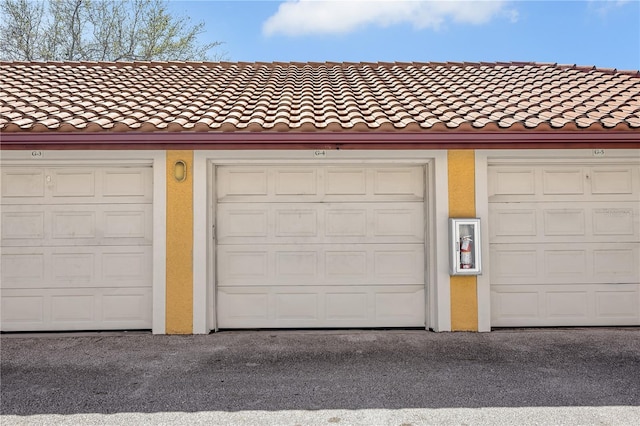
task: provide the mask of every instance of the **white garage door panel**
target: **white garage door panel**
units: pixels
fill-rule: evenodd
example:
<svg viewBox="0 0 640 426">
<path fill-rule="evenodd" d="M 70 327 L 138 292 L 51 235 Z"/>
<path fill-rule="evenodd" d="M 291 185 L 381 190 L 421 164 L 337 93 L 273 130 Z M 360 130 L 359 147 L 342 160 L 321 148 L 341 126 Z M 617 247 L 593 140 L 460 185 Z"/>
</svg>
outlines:
<svg viewBox="0 0 640 426">
<path fill-rule="evenodd" d="M 1 315 L 3 331 L 69 330 L 81 330 L 135 328 L 142 329 L 151 327 L 151 287 L 134 288 L 124 288 L 25 289 L 3 289 L 1 311 Z"/>
<path fill-rule="evenodd" d="M 423 167 L 328 167 L 266 166 L 264 167 L 219 167 L 217 171 L 217 197 L 219 202 L 291 202 L 344 201 L 351 202 L 374 201 L 415 201 L 424 199 Z"/>
<path fill-rule="evenodd" d="M 602 166 L 582 165 L 535 165 L 493 166 L 489 168 L 490 205 L 489 210 L 492 310 L 492 326 L 624 325 L 640 325 L 640 166 L 619 164 Z"/>
<path fill-rule="evenodd" d="M 424 240 L 423 203 L 397 203 L 382 204 L 372 203 L 289 203 L 266 204 L 232 203 L 218 205 L 218 228 L 217 239 L 219 244 L 261 243 L 276 239 L 280 243 L 361 243 L 368 242 L 375 238 L 377 242 L 386 242 L 390 243 L 412 241 L 421 244 Z"/>
<path fill-rule="evenodd" d="M 97 204 L 108 203 L 150 203 L 152 199 L 152 194 L 150 190 L 152 183 L 152 170 L 148 167 L 121 167 L 52 167 L 48 168 L 26 167 L 4 167 L 1 174 L 2 204 L 60 204 L 77 203 L 84 204 L 93 203 Z"/>
<path fill-rule="evenodd" d="M 295 287 L 269 286 L 234 288 L 220 288 L 218 294 L 219 317 L 224 319 L 225 327 L 236 328 L 259 326 L 265 328 L 292 327 L 386 327 L 390 326 L 409 327 L 424 324 L 424 285 L 404 286 L 349 286 L 329 287 L 325 286 Z"/>
<path fill-rule="evenodd" d="M 0 279 L 2 283 L 2 331 L 117 329 L 143 329 L 151 327 L 152 241 L 152 171 L 150 167 L 61 167 L 2 167 L 2 209 L 0 217 L 2 244 Z"/>
<path fill-rule="evenodd" d="M 225 166 L 217 168 L 216 242 L 217 312 L 218 326 L 222 328 L 263 327 L 335 327 L 425 326 L 424 171 L 422 167 L 336 166 L 316 167 L 279 166 L 237 167 Z"/>
<path fill-rule="evenodd" d="M 546 244 L 495 244 L 491 246 L 491 283 L 497 285 L 501 284 L 572 283 L 578 284 L 589 283 L 636 283 L 640 281 L 640 247 L 635 243 L 569 244 L 550 243 Z"/>
<path fill-rule="evenodd" d="M 567 205 L 560 203 L 547 203 L 543 205 L 539 203 L 490 203 L 490 217 L 491 241 L 497 243 L 515 243 L 526 241 L 533 243 L 565 241 L 570 237 L 571 241 L 578 243 L 587 242 L 632 242 L 640 240 L 640 227 L 637 223 L 640 219 L 640 202 L 620 202 L 614 204 L 597 202 L 573 202 Z"/>
<path fill-rule="evenodd" d="M 553 285 L 510 286 L 506 285 L 492 286 L 491 303 L 495 326 L 560 326 L 617 325 L 637 325 L 640 314 L 640 286 L 636 284 L 603 285 L 597 284 L 571 285 Z"/>
<path fill-rule="evenodd" d="M 640 201 L 640 172 L 637 165 L 583 166 L 576 166 L 502 165 L 491 166 L 488 174 L 489 196 L 490 202 L 502 202 L 537 201 L 551 202 L 556 201 L 578 201 L 582 200 L 595 201 Z"/>
<path fill-rule="evenodd" d="M 101 246 L 97 247 L 18 247 L 2 249 L 2 289 L 39 288 L 122 287 L 134 286 L 139 287 L 151 287 L 152 270 L 151 265 L 151 246 Z"/>
<path fill-rule="evenodd" d="M 424 283 L 424 246 L 417 244 L 369 244 L 365 245 L 286 245 L 218 246 L 218 275 L 220 287 L 249 285 L 256 286 L 269 286 L 282 284 L 293 285 L 342 284 L 354 283 L 361 284 L 420 284 Z"/>
<path fill-rule="evenodd" d="M 6 247 L 13 246 L 41 246 L 82 245 L 126 245 L 150 244 L 153 224 L 151 218 L 152 206 L 148 204 L 132 204 L 84 205 L 11 205 L 3 206 L 1 215 L 2 225 L 2 245 Z"/>
</svg>

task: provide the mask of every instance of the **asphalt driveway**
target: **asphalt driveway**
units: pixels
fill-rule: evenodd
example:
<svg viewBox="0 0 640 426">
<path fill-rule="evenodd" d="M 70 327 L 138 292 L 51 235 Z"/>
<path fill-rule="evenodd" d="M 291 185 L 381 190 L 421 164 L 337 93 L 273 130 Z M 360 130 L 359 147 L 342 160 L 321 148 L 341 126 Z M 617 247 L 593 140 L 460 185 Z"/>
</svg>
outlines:
<svg viewBox="0 0 640 426">
<path fill-rule="evenodd" d="M 154 424 L 256 424 L 473 424 L 518 422 L 528 424 L 640 424 L 640 328 L 608 328 L 500 330 L 489 333 L 436 333 L 412 330 L 264 331 L 234 331 L 201 336 L 157 336 L 141 333 L 46 334 L 3 334 L 1 340 L 1 424 L 125 424 L 131 422 Z"/>
</svg>

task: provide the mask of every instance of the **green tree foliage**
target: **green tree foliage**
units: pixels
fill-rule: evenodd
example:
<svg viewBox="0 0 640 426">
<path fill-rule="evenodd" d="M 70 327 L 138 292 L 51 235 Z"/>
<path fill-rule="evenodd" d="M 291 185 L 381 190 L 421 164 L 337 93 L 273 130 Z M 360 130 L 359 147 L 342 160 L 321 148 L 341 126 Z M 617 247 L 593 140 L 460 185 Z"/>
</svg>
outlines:
<svg viewBox="0 0 640 426">
<path fill-rule="evenodd" d="M 217 42 L 200 44 L 198 38 L 204 31 L 204 22 L 192 24 L 189 18 L 172 15 L 165 0 L 0 0 L 0 60 L 53 61 L 85 61 L 182 60 L 221 60 L 223 55 L 214 51 L 223 43 Z"/>
</svg>

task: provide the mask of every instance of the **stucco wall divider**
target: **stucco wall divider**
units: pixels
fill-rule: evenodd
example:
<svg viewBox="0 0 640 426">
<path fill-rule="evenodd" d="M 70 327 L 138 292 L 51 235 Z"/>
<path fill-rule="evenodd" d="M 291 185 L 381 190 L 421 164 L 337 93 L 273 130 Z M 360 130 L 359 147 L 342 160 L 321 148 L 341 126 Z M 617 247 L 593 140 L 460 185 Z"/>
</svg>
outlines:
<svg viewBox="0 0 640 426">
<path fill-rule="evenodd" d="M 213 231 L 210 227 L 209 217 L 211 198 L 209 185 L 210 165 L 206 157 L 195 151 L 193 162 L 193 176 L 194 180 L 193 191 L 194 195 L 193 204 L 193 242 L 194 246 L 193 255 L 193 334 L 205 334 L 217 327 L 209 320 L 210 314 L 209 306 L 213 306 L 213 289 L 208 278 L 210 273 L 214 270 L 212 263 L 215 258 L 211 252 L 215 249 L 215 244 L 208 244 L 213 237 Z"/>
<path fill-rule="evenodd" d="M 475 178 L 475 152 L 471 150 L 448 150 L 448 183 L 449 217 L 455 218 L 476 217 L 474 182 Z M 451 302 L 452 309 L 451 313 L 452 331 L 477 331 L 478 327 L 477 320 L 477 284 L 475 276 L 450 276 L 451 292 Z"/>
<path fill-rule="evenodd" d="M 166 206 L 167 202 L 166 195 L 166 151 L 158 151 L 154 159 L 154 201 L 153 258 L 153 303 L 152 322 L 153 326 L 152 330 L 153 334 L 166 334 Z"/>
<path fill-rule="evenodd" d="M 193 153 L 189 150 L 167 152 L 167 178 L 166 182 L 167 198 L 167 256 L 166 260 L 167 272 L 167 298 L 166 302 L 167 318 L 167 332 L 175 334 L 191 334 L 193 330 L 193 235 L 193 178 L 191 170 L 193 162 Z"/>
<path fill-rule="evenodd" d="M 450 284 L 448 251 L 449 247 L 448 222 L 449 214 L 448 182 L 448 156 L 446 150 L 434 152 L 434 174 L 430 188 L 435 196 L 432 201 L 436 204 L 431 208 L 435 216 L 430 220 L 432 228 L 431 234 L 432 238 L 431 242 L 438 254 L 430 258 L 433 262 L 434 267 L 435 281 L 431 287 L 435 294 L 431 297 L 432 321 L 430 328 L 438 332 L 452 331 L 451 312 L 451 288 Z"/>
<path fill-rule="evenodd" d="M 488 178 L 487 151 L 476 151 L 475 156 L 475 186 L 476 216 L 482 219 L 480 222 L 481 226 L 483 262 L 482 267 L 483 273 L 476 277 L 477 292 L 478 332 L 486 332 L 491 331 L 490 281 L 489 278 L 491 271 L 490 264 L 489 229 Z"/>
</svg>

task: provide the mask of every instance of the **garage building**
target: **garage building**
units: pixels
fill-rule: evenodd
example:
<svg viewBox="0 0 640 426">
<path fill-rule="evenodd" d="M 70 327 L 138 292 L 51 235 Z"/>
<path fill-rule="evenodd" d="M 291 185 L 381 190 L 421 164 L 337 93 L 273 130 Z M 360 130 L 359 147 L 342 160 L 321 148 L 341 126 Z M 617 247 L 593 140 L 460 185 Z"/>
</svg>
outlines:
<svg viewBox="0 0 640 426">
<path fill-rule="evenodd" d="M 640 325 L 640 73 L 540 63 L 195 63 L 179 62 L 55 63 L 0 63 L 1 200 L 1 330 L 12 331 L 150 329 L 155 333 L 206 333 L 217 329 L 414 327 L 441 331 L 461 330 L 488 331 L 493 327 Z M 480 275 L 450 275 L 449 218 L 480 218 Z"/>
</svg>

